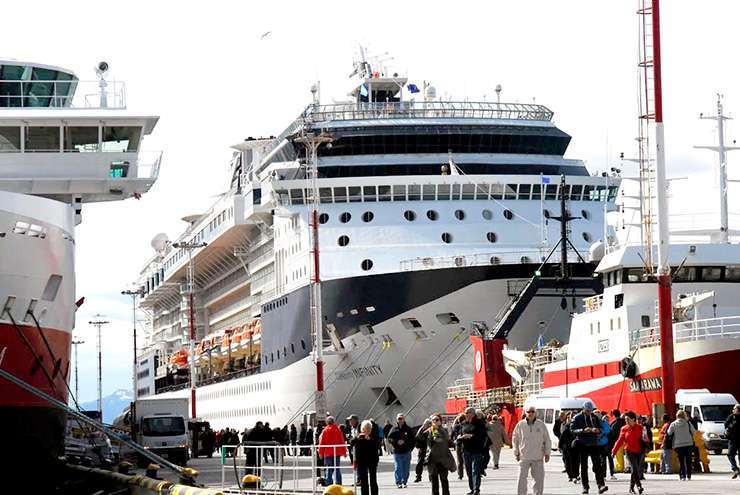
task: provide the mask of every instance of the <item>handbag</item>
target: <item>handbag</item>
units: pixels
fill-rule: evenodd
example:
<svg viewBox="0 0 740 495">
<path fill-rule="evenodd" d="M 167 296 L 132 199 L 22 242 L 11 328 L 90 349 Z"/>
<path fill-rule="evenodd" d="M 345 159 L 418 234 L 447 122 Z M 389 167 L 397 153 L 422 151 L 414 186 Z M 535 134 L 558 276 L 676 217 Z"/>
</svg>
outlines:
<svg viewBox="0 0 740 495">
<path fill-rule="evenodd" d="M 457 466 L 456 461 L 450 450 L 448 448 L 447 453 L 447 464 L 448 464 L 447 468 L 449 472 L 454 472 L 457 470 Z"/>
<path fill-rule="evenodd" d="M 671 450 L 673 445 L 674 433 L 666 433 L 665 437 L 664 438 L 663 447 L 662 445 L 663 450 Z"/>
</svg>

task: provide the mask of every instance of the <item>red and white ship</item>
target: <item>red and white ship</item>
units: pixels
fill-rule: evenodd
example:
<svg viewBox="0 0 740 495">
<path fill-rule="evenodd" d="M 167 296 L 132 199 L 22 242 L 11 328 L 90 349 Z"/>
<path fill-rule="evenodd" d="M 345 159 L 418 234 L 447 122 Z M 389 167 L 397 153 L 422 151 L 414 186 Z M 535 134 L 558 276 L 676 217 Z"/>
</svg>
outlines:
<svg viewBox="0 0 740 495">
<path fill-rule="evenodd" d="M 127 111 L 122 83 L 105 81 L 108 64 L 102 62 L 95 67 L 99 79 L 88 85 L 68 70 L 54 66 L 0 59 L 0 367 L 65 403 L 68 399 L 71 336 L 75 321 L 75 226 L 80 223 L 83 203 L 120 200 L 146 193 L 157 179 L 161 153 L 143 154 L 139 151 L 142 138 L 153 130 L 158 118 Z M 66 414 L 5 380 L 0 380 L 0 423 L 3 427 L 4 444 L 13 448 L 4 450 L 5 470 L 16 461 L 37 466 L 63 453 Z"/>
</svg>

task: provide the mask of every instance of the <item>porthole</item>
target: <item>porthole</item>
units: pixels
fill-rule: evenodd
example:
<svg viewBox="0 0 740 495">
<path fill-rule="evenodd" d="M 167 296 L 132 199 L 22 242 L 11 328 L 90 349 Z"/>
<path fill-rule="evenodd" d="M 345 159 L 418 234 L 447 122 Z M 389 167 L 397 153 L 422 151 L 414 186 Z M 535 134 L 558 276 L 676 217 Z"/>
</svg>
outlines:
<svg viewBox="0 0 740 495">
<path fill-rule="evenodd" d="M 551 217 L 551 214 L 548 209 L 544 209 L 543 212 L 543 216 L 548 219 Z"/>
<path fill-rule="evenodd" d="M 591 242 L 592 238 L 591 234 L 587 232 L 583 232 L 582 235 L 583 239 L 587 242 Z"/>
<path fill-rule="evenodd" d="M 483 210 L 482 211 L 482 217 L 486 220 L 491 220 L 493 216 L 493 214 L 491 210 L 485 209 Z"/>
<path fill-rule="evenodd" d="M 500 264 L 500 258 L 496 256 L 492 256 L 489 261 L 491 265 L 496 265 Z"/>
<path fill-rule="evenodd" d="M 362 216 L 362 220 L 365 222 L 370 222 L 373 220 L 374 216 L 373 212 L 369 211 L 365 211 Z"/>
<path fill-rule="evenodd" d="M 410 210 L 406 210 L 404 213 L 404 218 L 408 221 L 414 221 L 416 218 L 416 214 L 414 211 Z"/>
<path fill-rule="evenodd" d="M 324 224 L 328 222 L 329 218 L 329 215 L 326 213 L 321 213 L 318 218 L 320 224 Z"/>
<path fill-rule="evenodd" d="M 487 240 L 491 243 L 495 243 L 497 239 L 497 237 L 495 233 L 493 232 L 488 232 L 486 235 Z"/>
<path fill-rule="evenodd" d="M 530 258 L 527 256 L 523 256 L 520 258 L 520 262 L 523 264 L 526 264 L 530 262 Z"/>
<path fill-rule="evenodd" d="M 581 215 L 583 219 L 588 220 L 590 219 L 590 212 L 584 209 L 585 210 L 581 210 Z"/>
<path fill-rule="evenodd" d="M 285 346 L 283 349 L 283 358 L 286 358 L 287 356 L 287 349 Z"/>
<path fill-rule="evenodd" d="M 302 338 L 301 341 L 301 345 L 303 350 L 306 350 L 306 344 L 304 340 Z"/>
<path fill-rule="evenodd" d="M 294 355 L 295 353 L 295 347 L 293 343 L 290 344 L 291 350 L 291 351 Z"/>
<path fill-rule="evenodd" d="M 465 212 L 462 210 L 455 210 L 454 215 L 457 219 L 461 221 L 465 219 Z"/>
<path fill-rule="evenodd" d="M 441 237 L 442 241 L 449 244 L 450 243 L 452 242 L 452 235 L 449 233 L 446 232 L 441 235 Z"/>
<path fill-rule="evenodd" d="M 372 260 L 366 259 L 361 262 L 361 266 L 362 270 L 367 271 L 368 271 L 372 268 L 373 264 Z"/>
<path fill-rule="evenodd" d="M 438 218 L 439 217 L 438 212 L 437 212 L 434 210 L 428 210 L 426 213 L 428 219 L 434 221 L 436 221 Z"/>
<path fill-rule="evenodd" d="M 512 220 L 514 215 L 512 211 L 508 209 L 507 209 L 503 211 L 503 213 L 504 217 L 508 220 Z"/>
<path fill-rule="evenodd" d="M 348 212 L 344 212 L 339 216 L 340 222 L 345 223 L 349 222 L 351 218 L 351 214 Z"/>
<path fill-rule="evenodd" d="M 348 245 L 350 240 L 349 241 L 349 237 L 345 235 L 343 235 L 339 237 L 337 242 L 339 246 L 343 247 Z"/>
</svg>

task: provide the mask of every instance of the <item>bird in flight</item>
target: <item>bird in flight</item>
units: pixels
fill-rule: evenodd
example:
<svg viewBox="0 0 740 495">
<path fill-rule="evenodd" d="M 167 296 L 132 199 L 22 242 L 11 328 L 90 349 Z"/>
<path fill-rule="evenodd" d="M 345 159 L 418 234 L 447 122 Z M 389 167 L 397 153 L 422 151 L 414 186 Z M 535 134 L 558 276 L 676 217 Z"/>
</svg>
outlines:
<svg viewBox="0 0 740 495">
<path fill-rule="evenodd" d="M 268 31 L 264 33 L 260 36 L 261 41 L 262 40 L 264 39 L 271 34 L 271 31 Z"/>
</svg>

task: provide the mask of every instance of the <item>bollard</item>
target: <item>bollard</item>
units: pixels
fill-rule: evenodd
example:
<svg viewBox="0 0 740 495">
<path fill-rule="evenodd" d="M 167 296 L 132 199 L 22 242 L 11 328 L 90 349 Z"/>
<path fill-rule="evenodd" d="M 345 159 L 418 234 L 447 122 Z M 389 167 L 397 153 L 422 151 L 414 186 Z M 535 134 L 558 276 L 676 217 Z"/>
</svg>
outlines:
<svg viewBox="0 0 740 495">
<path fill-rule="evenodd" d="M 354 495 L 354 491 L 350 488 L 345 487 L 341 485 L 336 484 L 332 484 L 325 488 L 322 495 Z"/>
</svg>

